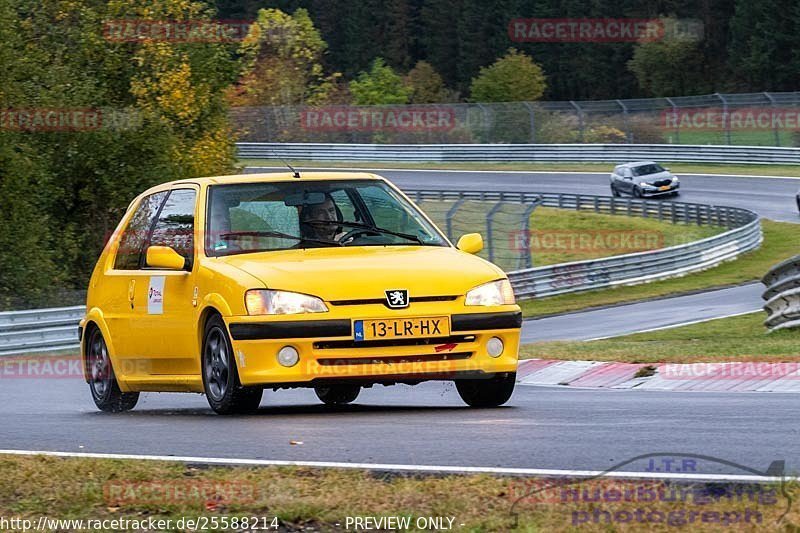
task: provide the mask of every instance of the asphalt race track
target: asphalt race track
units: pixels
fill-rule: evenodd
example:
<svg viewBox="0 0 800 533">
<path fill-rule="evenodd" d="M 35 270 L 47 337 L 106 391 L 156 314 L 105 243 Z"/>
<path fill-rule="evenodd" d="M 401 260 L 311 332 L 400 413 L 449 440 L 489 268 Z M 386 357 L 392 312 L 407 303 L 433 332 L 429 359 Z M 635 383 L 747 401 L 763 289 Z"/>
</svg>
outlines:
<svg viewBox="0 0 800 533">
<path fill-rule="evenodd" d="M 611 195 L 608 174 L 586 173 L 520 172 L 419 171 L 375 169 L 375 173 L 385 177 L 404 189 L 419 189 L 560 192 L 574 194 Z M 681 180 L 681 194 L 675 201 L 748 208 L 769 219 L 781 221 L 800 222 L 795 197 L 800 187 L 800 179 L 708 176 L 677 174 Z M 262 169 L 248 168 L 247 173 L 280 171 L 284 168 L 271 166 Z M 672 201 L 671 197 L 652 201 Z M 609 164 L 609 173 L 613 166 Z"/>
<path fill-rule="evenodd" d="M 266 391 L 260 412 L 251 416 L 221 417 L 212 413 L 201 395 L 146 394 L 134 412 L 111 416 L 95 411 L 86 385 L 76 378 L 44 381 L 4 380 L 0 390 L 0 419 L 4 420 L 0 449 L 262 459 L 294 461 L 323 461 L 414 465 L 498 467 L 603 471 L 638 455 L 657 454 L 681 457 L 690 454 L 710 455 L 764 472 L 775 460 L 786 460 L 787 473 L 800 471 L 800 421 L 796 415 L 797 395 L 785 394 L 668 393 L 637 391 L 603 391 L 519 386 L 507 407 L 475 410 L 464 407 L 451 383 L 428 383 L 417 386 L 376 387 L 363 392 L 356 404 L 341 408 L 324 408 L 309 390 Z M 700 460 L 696 472 L 707 474 L 750 474 L 737 468 Z M 623 467 L 625 471 L 646 471 L 647 460 Z"/>
<path fill-rule="evenodd" d="M 693 322 L 746 313 L 763 309 L 763 301 L 761 297 L 765 287 L 760 283 L 753 283 L 747 285 L 689 295 L 649 301 L 589 311 L 578 312 L 539 319 L 526 320 L 523 325 L 522 342 L 527 343 L 546 341 L 590 340 L 623 335 L 660 328 L 673 327 Z"/>
</svg>

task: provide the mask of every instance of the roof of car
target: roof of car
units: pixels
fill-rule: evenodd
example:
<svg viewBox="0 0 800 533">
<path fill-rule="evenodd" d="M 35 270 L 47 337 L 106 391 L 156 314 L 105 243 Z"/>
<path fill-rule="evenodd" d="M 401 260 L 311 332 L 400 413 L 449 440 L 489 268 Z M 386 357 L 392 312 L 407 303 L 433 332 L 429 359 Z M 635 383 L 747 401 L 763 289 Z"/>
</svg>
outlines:
<svg viewBox="0 0 800 533">
<path fill-rule="evenodd" d="M 149 189 L 141 194 L 145 195 L 157 191 L 165 190 L 181 185 L 191 184 L 203 186 L 225 184 L 294 181 L 292 182 L 311 181 L 340 180 L 384 180 L 381 176 L 369 173 L 361 172 L 307 172 L 300 170 L 300 178 L 296 178 L 292 172 L 281 172 L 227 175 L 179 180 L 160 184 Z"/>
<path fill-rule="evenodd" d="M 636 162 L 631 162 L 618 165 L 618 167 L 632 168 L 635 167 L 647 165 L 650 165 L 657 164 L 653 161 L 640 161 Z"/>
</svg>

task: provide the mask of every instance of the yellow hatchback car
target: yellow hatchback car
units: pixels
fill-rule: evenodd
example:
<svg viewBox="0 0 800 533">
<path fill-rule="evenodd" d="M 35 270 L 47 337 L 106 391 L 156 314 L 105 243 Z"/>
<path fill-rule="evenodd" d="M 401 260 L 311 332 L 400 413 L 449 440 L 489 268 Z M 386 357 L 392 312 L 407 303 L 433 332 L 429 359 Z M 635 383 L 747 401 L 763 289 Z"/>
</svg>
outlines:
<svg viewBox="0 0 800 533">
<path fill-rule="evenodd" d="M 265 388 L 311 387 L 326 405 L 354 402 L 362 387 L 440 380 L 454 381 L 461 398 L 470 406 L 490 407 L 508 402 L 515 385 L 521 318 L 509 280 L 500 268 L 474 255 L 484 246 L 479 234 L 464 235 L 455 247 L 401 191 L 380 176 L 361 173 L 280 173 L 203 178 L 162 184 L 143 193 L 132 204 L 101 255 L 90 280 L 86 315 L 80 326 L 86 380 L 98 409 L 116 413 L 134 408 L 142 391 L 204 393 L 214 411 L 221 414 L 248 412 L 258 408 Z"/>
</svg>

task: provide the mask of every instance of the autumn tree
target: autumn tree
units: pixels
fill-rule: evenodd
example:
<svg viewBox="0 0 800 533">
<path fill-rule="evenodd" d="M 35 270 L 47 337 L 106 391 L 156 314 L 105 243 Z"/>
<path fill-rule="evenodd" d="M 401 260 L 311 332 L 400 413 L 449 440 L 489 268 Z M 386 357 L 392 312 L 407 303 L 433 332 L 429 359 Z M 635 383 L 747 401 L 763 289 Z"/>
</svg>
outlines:
<svg viewBox="0 0 800 533">
<path fill-rule="evenodd" d="M 325 103 L 335 90 L 339 74 L 326 75 L 322 64 L 327 45 L 314 25 L 307 10 L 299 9 L 289 15 L 277 9 L 261 9 L 240 49 L 243 59 L 242 79 L 231 95 L 231 102 L 235 105 L 269 105 L 316 104 Z"/>
<path fill-rule="evenodd" d="M 545 76 L 540 66 L 535 63 L 531 57 L 514 49 L 510 49 L 506 55 L 494 62 L 491 66 L 480 69 L 480 74 L 472 80 L 471 91 L 471 100 L 477 102 L 499 102 L 530 101 L 540 99 L 546 88 Z"/>
</svg>

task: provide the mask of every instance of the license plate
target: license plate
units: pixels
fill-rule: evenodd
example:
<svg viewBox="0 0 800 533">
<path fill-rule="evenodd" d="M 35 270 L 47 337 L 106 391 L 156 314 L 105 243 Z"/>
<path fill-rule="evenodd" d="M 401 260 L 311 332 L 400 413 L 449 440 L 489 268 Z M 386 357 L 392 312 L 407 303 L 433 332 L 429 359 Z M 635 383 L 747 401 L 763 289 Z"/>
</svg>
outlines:
<svg viewBox="0 0 800 533">
<path fill-rule="evenodd" d="M 406 318 L 371 320 L 358 320 L 354 322 L 354 338 L 355 342 L 382 339 L 395 339 L 427 337 L 442 337 L 450 335 L 448 317 L 426 317 L 424 318 Z"/>
<path fill-rule="evenodd" d="M 658 188 L 661 191 L 665 191 L 670 189 L 670 186 L 662 186 Z"/>
</svg>

